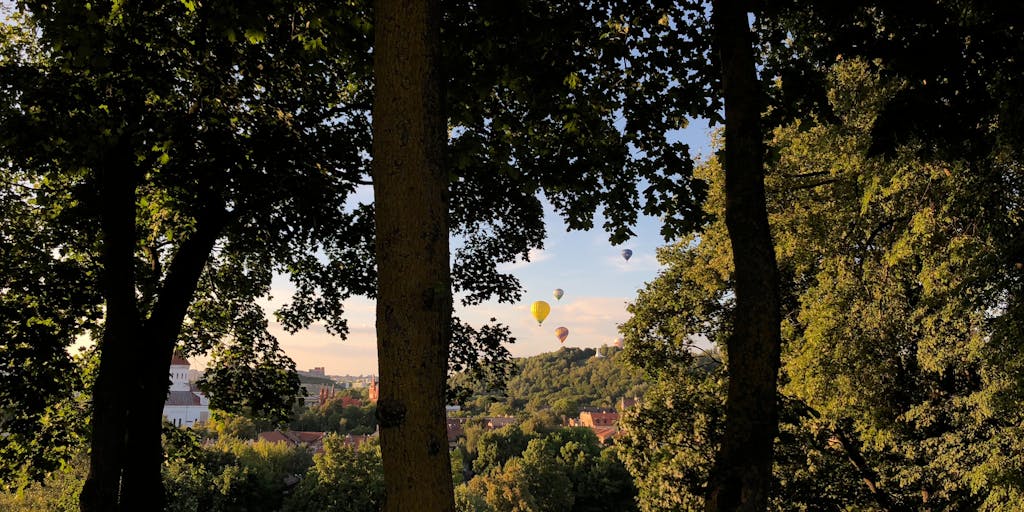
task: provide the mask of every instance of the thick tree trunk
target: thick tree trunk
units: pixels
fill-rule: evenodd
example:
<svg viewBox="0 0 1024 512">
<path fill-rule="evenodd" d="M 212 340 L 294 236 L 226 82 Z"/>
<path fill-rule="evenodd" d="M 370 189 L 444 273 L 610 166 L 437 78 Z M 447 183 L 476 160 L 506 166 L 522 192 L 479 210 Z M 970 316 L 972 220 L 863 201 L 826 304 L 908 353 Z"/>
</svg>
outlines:
<svg viewBox="0 0 1024 512">
<path fill-rule="evenodd" d="M 377 325 L 380 391 L 377 412 L 380 427 L 388 511 L 448 511 L 455 510 L 444 416 L 444 400 L 452 303 L 449 268 L 447 179 L 442 167 L 446 141 L 439 61 L 440 11 L 438 0 L 377 0 L 376 5 L 374 70 L 376 97 L 373 112 L 373 174 L 376 221 L 376 251 L 378 270 Z"/>
<path fill-rule="evenodd" d="M 773 442 L 778 428 L 777 385 L 780 351 L 780 304 L 776 260 L 767 217 L 763 176 L 763 137 L 760 126 L 761 104 L 752 43 L 745 3 L 731 0 L 714 0 L 712 17 L 714 43 L 721 62 L 725 120 L 726 223 L 732 245 L 735 271 L 735 309 L 734 330 L 727 342 L 729 380 L 725 432 L 707 490 L 706 509 L 710 511 L 765 511 L 772 479 Z"/>
<path fill-rule="evenodd" d="M 121 497 L 121 510 L 162 510 L 166 499 L 161 474 L 163 455 L 162 439 L 163 407 L 169 388 L 169 367 L 176 341 L 202 272 L 225 223 L 225 214 L 220 207 L 212 207 L 211 213 L 199 219 L 197 229 L 180 247 L 173 258 L 158 293 L 152 313 L 142 328 L 143 338 L 137 372 L 140 377 L 138 395 L 129 410 L 126 455 Z"/>
<path fill-rule="evenodd" d="M 102 245 L 100 258 L 103 266 L 101 286 L 105 299 L 105 318 L 103 335 L 100 341 L 100 363 L 96 381 L 93 388 L 93 415 L 89 473 L 80 496 L 80 507 L 83 512 L 108 512 L 117 510 L 125 448 L 127 410 L 133 390 L 133 343 L 137 342 L 140 330 L 138 306 L 135 293 L 134 250 L 136 245 L 135 228 L 135 205 L 136 197 L 134 168 L 117 161 L 99 171 Z"/>
<path fill-rule="evenodd" d="M 161 471 L 163 456 L 161 432 L 163 404 L 167 396 L 170 359 L 188 307 L 194 294 L 200 274 L 227 219 L 221 206 L 212 206 L 191 237 L 182 244 L 172 261 L 160 287 L 150 316 L 144 323 L 136 295 L 135 252 L 136 246 L 136 191 L 135 170 L 126 162 L 117 161 L 100 171 L 101 229 L 103 240 L 101 259 L 103 266 L 102 285 L 106 306 L 104 330 L 100 346 L 100 365 L 93 391 L 93 419 L 89 474 L 80 496 L 80 507 L 83 512 L 162 510 L 165 499 Z"/>
</svg>

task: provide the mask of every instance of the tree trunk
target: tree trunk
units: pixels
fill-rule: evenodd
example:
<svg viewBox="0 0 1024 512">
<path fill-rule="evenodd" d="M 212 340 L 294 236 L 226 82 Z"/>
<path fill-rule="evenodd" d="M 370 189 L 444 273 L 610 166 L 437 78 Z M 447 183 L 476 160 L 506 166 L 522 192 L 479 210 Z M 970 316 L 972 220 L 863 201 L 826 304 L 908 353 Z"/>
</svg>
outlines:
<svg viewBox="0 0 1024 512">
<path fill-rule="evenodd" d="M 210 213 L 198 219 L 196 231 L 181 245 L 169 265 L 167 273 L 158 291 L 152 313 L 142 328 L 144 343 L 139 347 L 140 357 L 136 372 L 140 379 L 137 397 L 129 409 L 127 438 L 127 450 L 121 496 L 121 510 L 162 510 L 166 499 L 162 479 L 163 448 L 162 443 L 163 405 L 168 394 L 170 363 L 176 342 L 203 269 L 225 224 L 225 214 L 219 206 L 209 208 Z"/>
<path fill-rule="evenodd" d="M 83 512 L 107 512 L 117 510 L 125 448 L 127 410 L 133 390 L 133 344 L 137 342 L 140 330 L 138 306 L 135 293 L 134 252 L 136 244 L 135 227 L 135 204 L 136 200 L 135 169 L 124 162 L 113 161 L 99 171 L 102 244 L 100 257 L 103 267 L 101 285 L 105 301 L 105 321 L 100 346 L 100 362 L 96 381 L 93 388 L 93 414 L 89 473 L 80 496 L 80 507 Z M 112 152 L 119 153 L 116 147 Z"/>
<path fill-rule="evenodd" d="M 735 271 L 735 305 L 734 330 L 727 342 L 729 380 L 724 437 L 716 458 L 706 496 L 706 510 L 711 511 L 760 511 L 766 509 L 772 478 L 773 443 L 778 428 L 777 381 L 780 353 L 780 304 L 776 260 L 767 217 L 764 187 L 763 140 L 760 124 L 760 93 L 745 2 L 714 0 L 712 17 L 714 44 L 720 59 L 722 75 L 722 94 L 725 106 L 725 147 L 723 160 L 726 177 L 726 222 L 732 246 Z"/>
<path fill-rule="evenodd" d="M 440 11 L 438 0 L 377 0 L 376 5 L 374 64 L 376 98 L 373 110 L 373 172 L 376 224 L 376 253 L 378 269 L 377 328 L 381 394 L 377 405 L 387 497 L 385 511 L 415 510 L 454 511 L 454 502 L 444 414 L 444 401 L 452 302 L 449 267 L 448 226 L 448 181 L 442 165 L 446 139 L 439 61 Z"/>
<path fill-rule="evenodd" d="M 99 171 L 102 240 L 101 261 L 103 265 L 102 286 L 106 307 L 103 337 L 100 346 L 100 364 L 93 390 L 93 420 L 89 473 L 79 499 L 82 512 L 162 510 L 165 499 L 161 471 L 163 456 L 161 429 L 163 405 L 167 395 L 170 359 L 188 307 L 194 294 L 200 274 L 227 219 L 220 204 L 208 208 L 206 217 L 199 220 L 197 230 L 179 248 L 157 293 L 150 317 L 144 323 L 136 295 L 135 257 L 136 241 L 136 194 L 135 169 L 127 162 L 116 161 Z M 115 154 L 132 154 L 116 149 Z"/>
</svg>

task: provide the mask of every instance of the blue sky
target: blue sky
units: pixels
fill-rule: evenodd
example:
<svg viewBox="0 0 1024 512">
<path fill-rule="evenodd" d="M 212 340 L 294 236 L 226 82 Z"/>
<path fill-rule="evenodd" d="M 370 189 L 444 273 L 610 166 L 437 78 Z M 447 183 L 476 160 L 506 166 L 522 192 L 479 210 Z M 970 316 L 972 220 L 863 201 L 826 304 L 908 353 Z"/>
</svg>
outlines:
<svg viewBox="0 0 1024 512">
<path fill-rule="evenodd" d="M 629 318 L 625 306 L 634 299 L 637 291 L 656 276 L 659 270 L 654 251 L 665 243 L 660 235 L 660 222 L 656 218 L 642 217 L 634 229 L 636 236 L 620 246 L 611 246 L 606 233 L 600 230 L 566 232 L 565 223 L 547 206 L 545 216 L 547 232 L 544 250 L 531 252 L 530 262 L 521 261 L 503 266 L 502 270 L 515 275 L 524 286 L 523 300 L 516 304 L 486 303 L 468 308 L 456 304 L 456 315 L 477 327 L 493 317 L 510 328 L 517 341 L 508 348 L 517 357 L 557 350 L 560 345 L 554 333 L 556 327 L 565 326 L 570 332 L 563 346 L 580 347 L 595 347 L 611 343 L 618 335 L 617 326 Z M 348 339 L 344 340 L 328 335 L 321 327 L 316 326 L 291 336 L 277 326 L 271 327 L 284 349 L 296 362 L 300 371 L 323 365 L 328 374 L 368 374 L 377 372 L 374 302 L 358 298 L 347 301 L 346 307 L 350 328 Z M 696 160 L 709 153 L 709 129 L 705 123 L 694 123 L 679 133 L 679 138 L 690 145 Z M 530 315 L 530 304 L 537 299 L 551 304 L 551 313 L 540 327 Z M 290 294 L 283 283 L 273 294 L 276 300 L 267 304 L 271 309 Z M 634 256 L 627 262 L 619 254 L 623 248 L 631 249 Z M 561 287 L 565 293 L 560 301 L 554 299 L 552 291 Z"/>
</svg>

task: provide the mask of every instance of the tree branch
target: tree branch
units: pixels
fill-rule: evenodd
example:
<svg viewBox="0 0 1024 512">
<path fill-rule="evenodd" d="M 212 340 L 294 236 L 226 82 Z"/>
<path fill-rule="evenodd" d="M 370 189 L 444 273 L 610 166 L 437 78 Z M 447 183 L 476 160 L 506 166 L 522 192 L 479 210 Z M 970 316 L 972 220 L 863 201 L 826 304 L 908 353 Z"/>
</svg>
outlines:
<svg viewBox="0 0 1024 512">
<path fill-rule="evenodd" d="M 879 486 L 877 473 L 872 469 L 854 441 L 838 426 L 832 425 L 829 429 L 846 454 L 848 459 L 854 466 L 862 480 L 868 488 L 881 510 L 886 511 L 894 511 L 892 499 Z M 779 395 L 782 400 L 794 402 L 799 406 L 800 412 L 804 417 L 812 419 L 822 419 L 822 414 L 802 400 Z"/>
</svg>

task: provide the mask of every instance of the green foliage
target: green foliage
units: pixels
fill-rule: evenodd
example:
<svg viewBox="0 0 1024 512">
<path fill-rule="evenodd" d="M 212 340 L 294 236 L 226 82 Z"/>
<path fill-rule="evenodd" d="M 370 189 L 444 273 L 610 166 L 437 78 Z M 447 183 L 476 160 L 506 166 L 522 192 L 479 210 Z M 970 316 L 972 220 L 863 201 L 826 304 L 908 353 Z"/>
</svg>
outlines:
<svg viewBox="0 0 1024 512">
<path fill-rule="evenodd" d="M 83 450 L 78 452 L 66 458 L 67 462 L 38 481 L 28 482 L 22 489 L 0 491 L 0 510 L 7 512 L 79 512 L 78 496 L 85 478 L 89 462 Z"/>
<path fill-rule="evenodd" d="M 271 429 L 269 424 L 262 425 L 252 419 L 248 415 L 230 413 L 225 411 L 213 410 L 208 422 L 195 428 L 206 438 L 231 438 L 249 440 L 254 440 L 261 431 Z"/>
<path fill-rule="evenodd" d="M 384 498 L 384 478 L 379 444 L 366 443 L 354 449 L 347 445 L 342 436 L 332 434 L 324 437 L 323 452 L 315 456 L 314 465 L 304 477 L 294 492 L 284 503 L 283 512 L 297 512 L 313 510 L 328 512 L 370 512 L 382 509 Z"/>
<path fill-rule="evenodd" d="M 333 432 L 339 434 L 365 435 L 373 433 L 377 427 L 377 423 L 375 415 L 376 405 L 370 404 L 361 407 L 353 406 L 343 406 L 341 394 L 321 405 L 314 406 L 300 412 L 287 424 L 290 430 Z"/>
<path fill-rule="evenodd" d="M 499 429 L 484 431 L 475 444 L 470 449 L 470 453 L 475 453 L 475 458 L 472 464 L 473 472 L 477 474 L 483 474 L 493 469 L 500 468 L 510 459 L 521 454 L 527 447 L 533 436 L 525 433 L 516 425 L 510 425 Z"/>
<path fill-rule="evenodd" d="M 461 321 L 457 318 L 453 318 L 449 347 L 447 395 L 450 403 L 464 403 L 474 391 L 488 393 L 502 391 L 518 370 L 506 346 L 515 341 L 507 327 L 492 318 L 491 323 L 477 329 Z"/>
<path fill-rule="evenodd" d="M 95 285 L 97 267 L 94 261 L 73 252 L 76 240 L 90 236 L 80 225 L 59 223 L 73 208 L 53 208 L 48 199 L 49 183 L 38 183 L 33 174 L 14 162 L 0 156 L 0 325 L 0 433 L 0 487 L 5 487 L 21 478 L 40 479 L 56 469 L 76 451 L 88 422 L 87 406 L 82 395 L 94 376 L 93 352 L 73 357 L 71 346 L 98 324 L 100 298 Z M 44 57 L 33 35 L 34 26 L 23 15 L 10 12 L 7 5 L 0 12 L 4 17 L 0 27 L 0 77 L 17 67 L 35 65 Z M 0 119 L 9 119 L 16 107 L 6 99 L 0 102 Z M 15 94 L 7 80 L 1 80 L 0 95 Z"/>
<path fill-rule="evenodd" d="M 604 448 L 593 433 L 587 428 L 560 429 L 540 436 L 525 435 L 517 427 L 512 426 L 483 434 L 476 449 L 477 458 L 472 465 L 477 475 L 457 487 L 456 496 L 459 510 L 528 511 L 565 511 L 590 512 L 635 510 L 636 491 L 625 468 L 617 457 L 615 448 Z"/>
<path fill-rule="evenodd" d="M 224 438 L 199 450 L 168 450 L 169 453 L 189 454 L 194 456 L 169 457 L 163 468 L 164 485 L 172 499 L 168 501 L 165 510 L 176 512 L 221 511 L 281 511 L 287 490 L 297 483 L 314 461 L 308 449 L 301 447 L 290 448 L 283 443 L 255 442 Z"/>
<path fill-rule="evenodd" d="M 52 378 L 51 384 L 67 386 L 51 396 L 37 394 L 31 384 L 27 390 L 18 386 L 27 382 L 22 381 L 0 392 L 4 404 L 0 411 L 0 429 L 4 432 L 0 440 L 0 489 L 14 489 L 23 487 L 33 481 L 40 482 L 53 477 L 54 472 L 64 472 L 72 457 L 79 457 L 88 437 L 91 412 L 87 392 L 95 375 L 96 353 L 90 350 L 82 352 L 69 361 L 70 366 L 65 368 L 60 356 L 48 367 L 37 370 L 27 365 L 8 373 L 0 369 L 0 380 L 11 382 L 26 377 L 31 379 Z M 14 395 L 20 389 L 20 393 L 33 393 L 33 396 Z M 55 374 L 48 374 L 56 370 L 61 370 Z M 20 340 L 15 336 L 11 341 Z"/>
<path fill-rule="evenodd" d="M 557 351 L 519 359 L 517 363 L 517 374 L 507 381 L 504 397 L 494 396 L 478 386 L 475 398 L 467 401 L 467 412 L 477 414 L 488 413 L 492 415 L 514 414 L 523 410 L 535 416 L 541 425 L 554 420 L 540 420 L 546 410 L 550 409 L 558 416 L 575 417 L 582 406 L 614 407 L 619 399 L 643 396 L 646 386 L 641 373 L 620 363 L 622 352 L 614 347 L 602 347 L 604 357 L 595 358 L 596 350 L 564 347 Z M 465 376 L 458 375 L 453 378 L 456 386 L 465 386 Z"/>
<path fill-rule="evenodd" d="M 467 484 L 462 483 L 455 486 L 455 496 L 456 510 L 459 512 L 494 512 L 494 509 L 489 505 L 484 496 L 470 489 Z"/>
<path fill-rule="evenodd" d="M 887 156 L 871 156 L 872 134 L 879 113 L 907 85 L 898 79 L 886 80 L 870 65 L 854 59 L 836 63 L 828 82 L 834 118 L 804 120 L 776 129 L 770 146 L 776 158 L 767 175 L 772 226 L 784 282 L 782 422 L 777 442 L 773 506 L 781 510 L 874 507 L 1008 510 L 1019 506 L 1021 467 L 1006 456 L 1007 447 L 1020 443 L 1019 409 L 1002 398 L 1019 395 L 1019 379 L 1008 377 L 1020 360 L 1009 347 L 1020 345 L 1019 278 L 1008 261 L 1020 223 L 1019 194 L 1017 167 L 1004 161 L 923 158 L 918 144 L 903 145 Z M 732 324 L 731 260 L 720 217 L 723 203 L 718 187 L 712 187 L 705 207 L 713 220 L 695 238 L 658 251 L 666 269 L 639 296 L 624 327 L 628 359 L 656 380 L 642 407 L 624 417 L 623 459 L 636 477 L 643 510 L 700 509 L 703 486 L 720 434 L 725 368 L 702 365 L 694 347 L 723 341 Z M 722 176 L 714 158 L 697 173 L 713 183 Z"/>
<path fill-rule="evenodd" d="M 703 507 L 703 493 L 724 424 L 725 386 L 719 381 L 723 376 L 720 369 L 706 370 L 682 367 L 673 379 L 662 379 L 646 395 L 640 405 L 620 417 L 620 423 L 626 434 L 618 439 L 623 462 L 635 479 L 640 507 L 644 512 L 682 510 L 697 510 Z"/>
<path fill-rule="evenodd" d="M 1005 390 L 1003 376 L 1012 360 L 998 354 L 1006 344 L 1019 345 L 1020 338 L 1006 339 L 1002 327 L 1014 328 L 1020 284 L 1007 272 L 1006 256 L 1020 220 L 1018 189 L 1005 188 L 1006 181 L 1018 179 L 1012 167 L 967 155 L 950 161 L 922 156 L 920 144 L 899 145 L 889 157 L 871 157 L 870 132 L 878 122 L 879 110 L 897 100 L 910 84 L 884 80 L 866 63 L 853 61 L 837 65 L 831 78 L 833 103 L 842 123 L 782 128 L 775 133 L 781 159 L 774 187 L 798 191 L 789 198 L 812 205 L 807 209 L 778 208 L 779 251 L 794 270 L 794 298 L 800 305 L 791 317 L 789 350 L 784 370 L 791 379 L 784 391 L 803 400 L 836 425 L 851 424 L 895 501 L 911 507 L 924 505 L 971 509 L 990 503 L 988 493 L 1003 494 L 999 487 L 1020 488 L 1021 482 L 995 476 L 1019 471 L 999 457 L 1007 441 L 1016 442 L 1019 409 L 999 407 L 993 400 Z M 791 176 L 806 175 L 809 168 L 826 169 L 829 183 L 801 189 Z M 1003 470 L 989 465 L 990 457 L 1000 458 Z M 808 239 L 815 240 L 815 254 L 806 250 Z M 803 157 L 814 147 L 814 161 Z"/>
<path fill-rule="evenodd" d="M 276 339 L 266 333 L 263 348 L 253 353 L 254 346 L 234 343 L 214 350 L 215 358 L 207 368 L 197 385 L 210 396 L 210 407 L 234 413 L 246 411 L 276 423 L 283 423 L 289 418 L 300 386 L 294 362 L 278 348 Z"/>
</svg>

